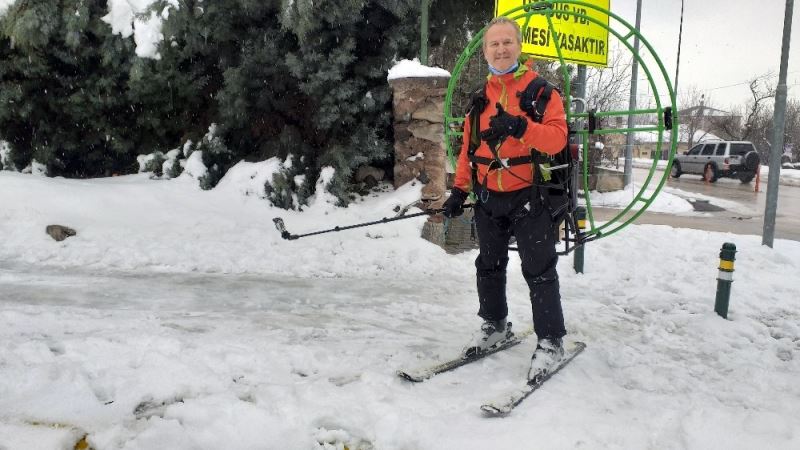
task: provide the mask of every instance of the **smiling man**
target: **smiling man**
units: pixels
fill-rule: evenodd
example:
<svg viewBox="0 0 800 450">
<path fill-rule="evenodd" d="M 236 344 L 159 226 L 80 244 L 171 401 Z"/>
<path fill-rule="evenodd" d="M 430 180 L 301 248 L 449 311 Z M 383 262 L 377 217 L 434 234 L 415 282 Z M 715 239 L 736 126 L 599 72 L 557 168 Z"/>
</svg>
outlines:
<svg viewBox="0 0 800 450">
<path fill-rule="evenodd" d="M 521 54 L 521 35 L 517 24 L 511 21 L 501 17 L 494 21 L 486 31 L 483 40 L 483 51 L 491 72 L 495 74 L 502 74 L 507 73 L 518 65 L 518 59 Z"/>
<path fill-rule="evenodd" d="M 559 283 L 556 268 L 557 215 L 553 210 L 545 188 L 540 189 L 534 162 L 539 154 L 554 155 L 566 146 L 567 126 L 561 98 L 557 91 L 531 68 L 531 61 L 521 61 L 521 33 L 517 23 L 505 17 L 497 17 L 489 24 L 483 39 L 483 51 L 490 73 L 481 92 L 476 94 L 465 122 L 462 147 L 457 164 L 454 185 L 444 207 L 444 216 L 455 217 L 463 213 L 463 204 L 471 190 L 476 195 L 475 220 L 481 250 L 476 260 L 477 288 L 480 304 L 478 314 L 483 320 L 480 330 L 465 349 L 466 356 L 488 351 L 513 338 L 511 323 L 507 322 L 506 273 L 510 237 L 515 236 L 521 259 L 523 275 L 529 287 L 534 326 L 538 339 L 538 344 L 532 358 L 529 380 L 536 381 L 554 367 L 563 357 L 562 337 L 566 334 L 560 299 Z"/>
</svg>

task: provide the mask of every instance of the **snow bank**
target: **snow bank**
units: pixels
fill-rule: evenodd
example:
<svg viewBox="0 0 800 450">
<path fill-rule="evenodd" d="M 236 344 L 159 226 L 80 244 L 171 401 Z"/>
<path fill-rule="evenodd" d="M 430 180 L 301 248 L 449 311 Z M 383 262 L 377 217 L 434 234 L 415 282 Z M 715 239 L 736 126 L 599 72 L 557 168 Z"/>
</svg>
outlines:
<svg viewBox="0 0 800 450">
<path fill-rule="evenodd" d="M 128 270 L 148 268 L 167 272 L 182 271 L 250 273 L 285 273 L 300 276 L 330 276 L 347 273 L 373 276 L 398 265 L 408 265 L 410 270 L 426 273 L 436 272 L 447 265 L 433 256 L 443 252 L 433 244 L 421 245 L 412 252 L 406 251 L 408 239 L 418 240 L 425 217 L 346 232 L 332 233 L 298 241 L 284 241 L 275 229 L 272 218 L 282 217 L 290 232 L 297 234 L 393 216 L 396 210 L 420 199 L 421 184 L 404 186 L 391 196 L 370 196 L 359 199 L 348 208 L 335 207 L 335 199 L 322 188 L 334 173 L 324 169 L 310 206 L 303 213 L 273 208 L 263 197 L 263 183 L 278 168 L 276 159 L 260 163 L 240 163 L 222 179 L 217 189 L 202 192 L 196 180 L 205 172 L 200 151 L 190 154 L 183 174 L 175 180 L 152 182 L 147 174 L 88 180 L 38 178 L 4 171 L 0 180 L 0 202 L 5 206 L 0 213 L 0 257 L 34 264 L 95 266 Z M 63 224 L 78 229 L 78 237 L 56 244 L 43 231 L 48 224 Z M 178 245 L 162 245 L 165 239 Z"/>
<path fill-rule="evenodd" d="M 265 161 L 253 163 L 242 161 L 231 167 L 223 178 L 218 184 L 215 189 L 222 191 L 229 191 L 234 197 L 239 196 L 249 196 L 253 195 L 259 198 L 263 198 L 266 196 L 265 189 L 265 185 L 268 181 L 271 182 L 274 174 L 281 170 L 282 164 L 279 158 L 271 158 Z"/>
</svg>

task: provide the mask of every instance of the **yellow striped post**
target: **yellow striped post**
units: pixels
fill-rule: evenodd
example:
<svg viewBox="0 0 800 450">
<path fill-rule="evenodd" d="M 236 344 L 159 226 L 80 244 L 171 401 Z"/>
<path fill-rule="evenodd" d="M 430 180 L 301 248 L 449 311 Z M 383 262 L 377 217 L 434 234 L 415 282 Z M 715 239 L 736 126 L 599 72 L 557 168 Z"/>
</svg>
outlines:
<svg viewBox="0 0 800 450">
<path fill-rule="evenodd" d="M 587 212 L 585 207 L 581 206 L 577 206 L 575 213 L 576 223 L 577 223 L 576 238 L 582 237 L 586 229 L 586 216 Z M 573 267 L 576 273 L 584 273 L 584 246 L 580 245 L 574 250 L 573 261 Z"/>
<path fill-rule="evenodd" d="M 731 287 L 733 280 L 734 264 L 736 249 L 735 243 L 724 243 L 720 253 L 720 258 L 715 305 L 715 312 L 723 318 L 727 318 L 730 297 Z"/>
</svg>

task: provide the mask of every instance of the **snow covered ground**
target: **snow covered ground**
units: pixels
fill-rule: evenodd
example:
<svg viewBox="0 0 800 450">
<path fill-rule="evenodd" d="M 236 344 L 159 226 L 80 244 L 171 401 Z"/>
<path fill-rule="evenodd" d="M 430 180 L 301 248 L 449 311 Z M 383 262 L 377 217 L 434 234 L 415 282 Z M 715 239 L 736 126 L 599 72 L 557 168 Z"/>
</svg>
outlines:
<svg viewBox="0 0 800 450">
<path fill-rule="evenodd" d="M 372 194 L 343 209 L 320 194 L 303 213 L 270 208 L 258 195 L 265 165 L 241 163 L 214 191 L 201 191 L 189 176 L 156 182 L 143 175 L 91 180 L 64 180 L 0 171 L 0 449 L 68 449 L 84 436 L 94 449 L 509 449 L 532 448 L 565 449 L 800 449 L 800 333 L 799 242 L 776 240 L 774 249 L 760 245 L 760 237 L 653 226 L 633 226 L 587 246 L 585 274 L 574 274 L 571 256 L 558 263 L 569 338 L 586 342 L 588 350 L 506 418 L 486 419 L 478 406 L 523 381 L 534 341 L 417 385 L 396 378 L 396 369 L 423 364 L 457 353 L 478 325 L 472 251 L 454 256 L 419 238 L 424 217 L 292 241 L 281 240 L 271 221 L 280 215 L 293 234 L 387 217 L 419 197 L 420 185 Z M 728 321 L 713 313 L 719 250 L 724 241 L 738 245 Z M 520 330 L 531 324 L 526 288 L 514 255 L 509 276 L 510 318 Z M 76 236 L 56 243 L 43 230 L 51 223 L 75 227 Z M 674 193 L 660 195 L 661 209 L 682 209 Z"/>
</svg>

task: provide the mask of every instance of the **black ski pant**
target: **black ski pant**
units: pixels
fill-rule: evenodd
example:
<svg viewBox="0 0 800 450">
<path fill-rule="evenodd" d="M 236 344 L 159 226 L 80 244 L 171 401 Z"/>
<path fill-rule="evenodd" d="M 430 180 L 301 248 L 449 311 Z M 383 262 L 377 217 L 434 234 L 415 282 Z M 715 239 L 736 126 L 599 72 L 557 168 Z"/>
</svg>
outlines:
<svg viewBox="0 0 800 450">
<path fill-rule="evenodd" d="M 515 237 L 521 260 L 522 272 L 529 287 L 535 333 L 538 338 L 560 338 L 566 334 L 560 298 L 559 283 L 556 266 L 558 258 L 555 247 L 558 231 L 548 211 L 530 187 L 511 192 L 495 192 L 478 189 L 479 199 L 475 209 L 475 218 L 480 247 L 480 252 L 475 263 L 477 271 L 477 287 L 480 303 L 479 316 L 486 320 L 499 320 L 507 317 L 508 312 L 506 294 L 506 270 L 508 262 L 508 247 L 511 236 Z"/>
</svg>

